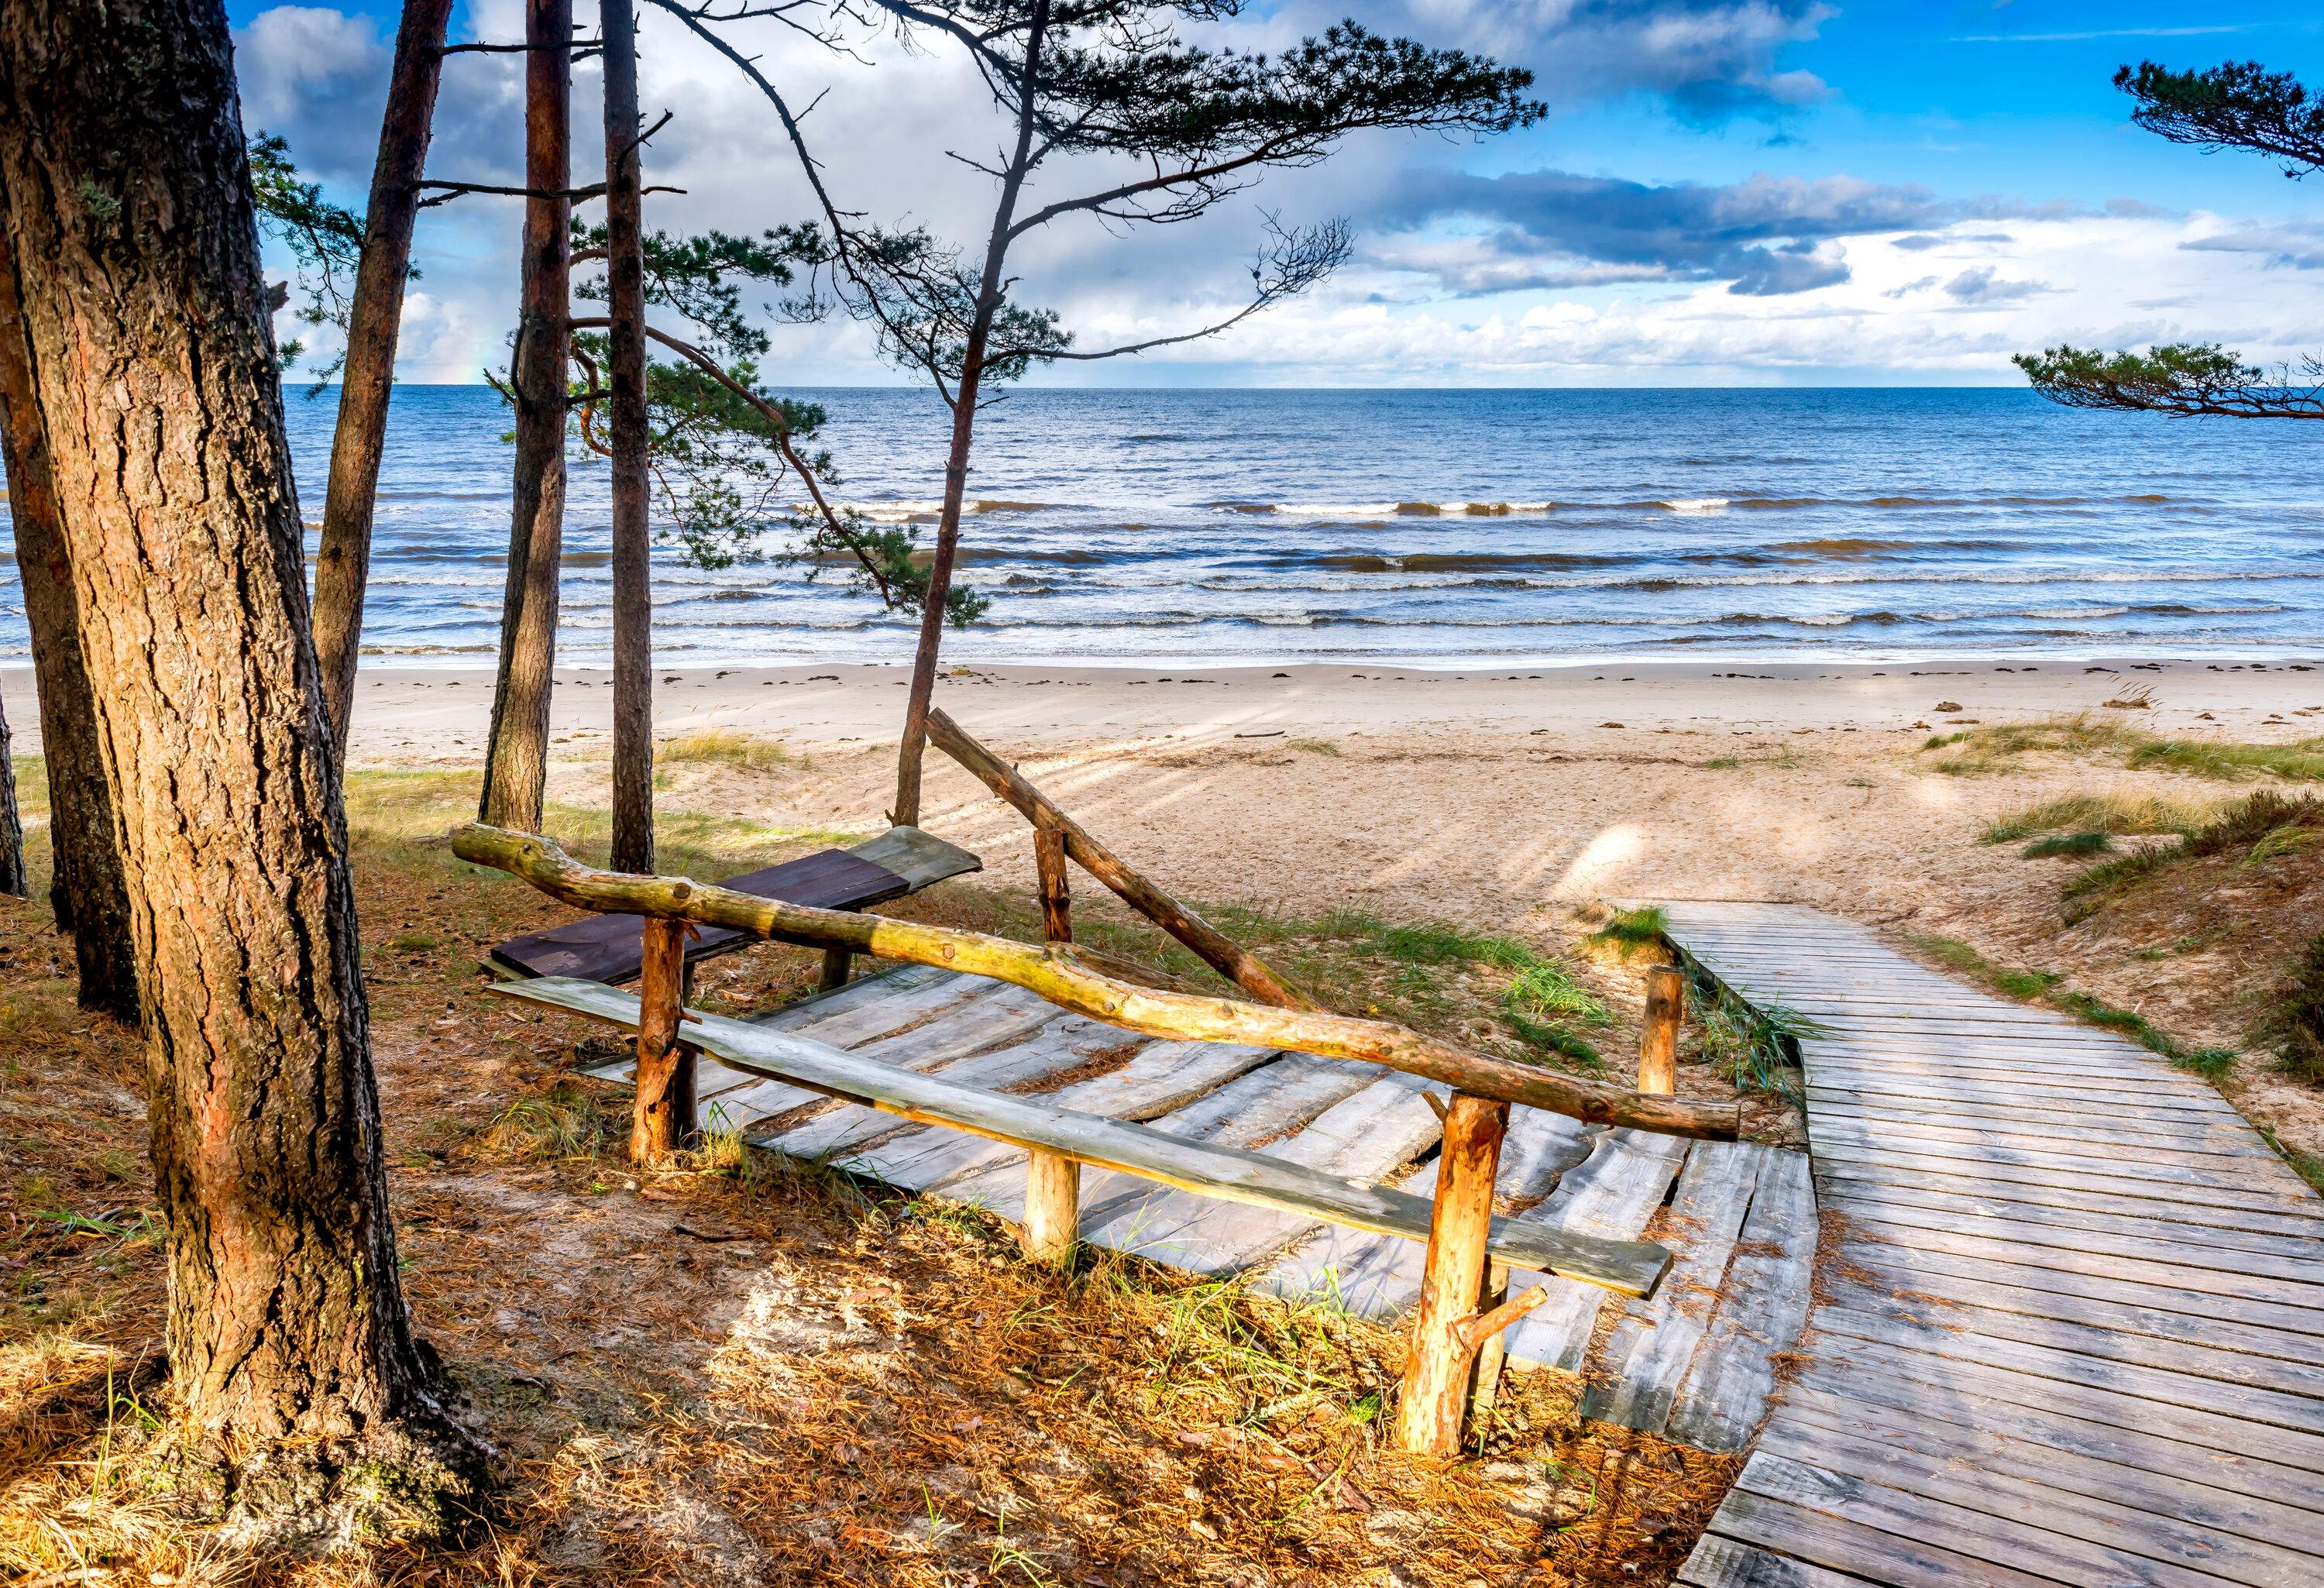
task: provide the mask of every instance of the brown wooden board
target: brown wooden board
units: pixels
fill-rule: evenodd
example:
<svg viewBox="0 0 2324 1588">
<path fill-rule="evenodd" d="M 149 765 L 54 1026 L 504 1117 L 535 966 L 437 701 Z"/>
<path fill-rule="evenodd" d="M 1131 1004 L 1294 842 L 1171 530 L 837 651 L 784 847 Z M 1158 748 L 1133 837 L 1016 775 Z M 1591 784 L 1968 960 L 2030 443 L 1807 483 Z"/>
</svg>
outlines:
<svg viewBox="0 0 2324 1588">
<path fill-rule="evenodd" d="M 636 977 L 641 965 L 642 917 L 623 914 L 592 914 L 574 921 L 511 939 L 490 950 L 490 959 L 511 973 L 524 977 L 560 976 L 617 984 Z M 873 863 L 835 848 L 725 880 L 722 887 L 808 907 L 857 910 L 908 892 L 907 879 Z M 705 928 L 687 944 L 688 964 L 742 946 L 751 939 L 731 928 Z"/>
</svg>

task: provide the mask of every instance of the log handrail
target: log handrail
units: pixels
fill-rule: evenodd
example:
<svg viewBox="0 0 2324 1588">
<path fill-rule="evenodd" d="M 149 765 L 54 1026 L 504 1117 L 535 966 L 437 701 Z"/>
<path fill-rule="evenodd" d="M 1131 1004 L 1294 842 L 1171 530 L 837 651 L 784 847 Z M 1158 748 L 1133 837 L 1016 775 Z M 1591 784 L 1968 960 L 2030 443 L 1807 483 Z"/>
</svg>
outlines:
<svg viewBox="0 0 2324 1588">
<path fill-rule="evenodd" d="M 927 717 L 927 740 L 1018 810 L 1040 833 L 1058 834 L 1067 855 L 1139 911 L 1160 926 L 1228 979 L 1261 1002 L 1287 1009 L 1314 1010 L 1316 1006 L 1258 958 L 1127 863 L 1091 835 L 1005 761 L 970 735 L 942 710 L 931 707 Z"/>
<path fill-rule="evenodd" d="M 985 975 L 1024 987 L 1054 1004 L 1132 1030 L 1158 1037 L 1280 1048 L 1385 1066 L 1489 1099 L 1523 1104 L 1593 1122 L 1700 1139 L 1733 1140 L 1740 1130 L 1740 1105 L 1651 1095 L 1482 1055 L 1391 1022 L 1142 987 L 1093 971 L 1068 945 L 1033 946 L 982 934 L 851 911 L 816 909 L 671 877 L 629 875 L 586 867 L 546 837 L 473 823 L 455 832 L 452 850 L 462 859 L 508 872 L 577 909 L 719 925 L 755 935 Z"/>
</svg>

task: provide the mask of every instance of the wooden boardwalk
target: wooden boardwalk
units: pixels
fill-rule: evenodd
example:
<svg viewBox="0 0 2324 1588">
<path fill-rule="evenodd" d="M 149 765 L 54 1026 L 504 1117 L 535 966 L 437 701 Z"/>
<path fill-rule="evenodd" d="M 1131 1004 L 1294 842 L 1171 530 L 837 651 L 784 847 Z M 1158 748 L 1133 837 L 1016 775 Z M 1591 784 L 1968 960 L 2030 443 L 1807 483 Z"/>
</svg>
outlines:
<svg viewBox="0 0 2324 1588">
<path fill-rule="evenodd" d="M 1813 1018 L 1824 1033 L 1802 1041 L 1815 1186 L 1825 1235 L 1808 1332 L 1748 1466 L 1678 1580 L 1697 1588 L 1832 1588 L 1860 1583 L 1959 1588 L 1963 1584 L 2310 1588 L 2324 1582 L 2324 1205 L 2212 1088 L 2141 1049 L 2085 1025 L 1973 992 L 1896 954 L 1863 929 L 1796 906 L 1719 903 L 1666 906 L 1672 937 L 1741 996 Z"/>
<path fill-rule="evenodd" d="M 1518 1271 L 1511 1289 L 1545 1281 L 1553 1299 L 1508 1330 L 1505 1347 L 1513 1364 L 1591 1373 L 1590 1414 L 1713 1449 L 1738 1449 L 1761 1420 L 1775 1355 L 1791 1345 L 1803 1318 L 1816 1228 L 1803 1154 L 1589 1127 L 1564 1116 L 1515 1108 L 1498 1182 L 1501 1213 L 1623 1240 L 1652 1233 L 1678 1260 L 1654 1302 L 1627 1302 L 1596 1288 Z M 1374 1066 L 1263 1048 L 1152 1039 L 1059 1010 L 1024 990 L 987 979 L 913 965 L 862 980 L 766 1016 L 766 1024 L 899 1066 L 999 1091 L 1037 1094 L 1056 1105 L 1138 1122 L 1193 1140 L 1267 1152 L 1337 1176 L 1432 1194 L 1440 1126 L 1418 1078 Z M 1247 1274 L 1257 1288 L 1390 1320 L 1417 1302 L 1422 1244 L 1191 1194 L 1124 1174 L 1085 1170 L 1081 1203 L 1083 1240 L 1205 1275 Z M 706 1127 L 737 1131 L 755 1146 L 1018 1217 L 1022 1212 L 1025 1156 L 1019 1149 L 939 1126 L 924 1126 L 703 1060 L 697 1085 Z M 627 1080 L 627 1060 L 597 1067 L 602 1078 Z"/>
</svg>

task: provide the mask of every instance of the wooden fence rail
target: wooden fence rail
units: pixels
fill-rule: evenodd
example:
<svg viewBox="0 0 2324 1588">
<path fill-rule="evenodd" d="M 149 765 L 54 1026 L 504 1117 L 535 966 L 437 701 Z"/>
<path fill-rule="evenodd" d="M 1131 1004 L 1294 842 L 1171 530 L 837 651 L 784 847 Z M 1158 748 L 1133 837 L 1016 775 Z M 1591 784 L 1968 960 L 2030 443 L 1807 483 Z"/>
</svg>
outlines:
<svg viewBox="0 0 2324 1588">
<path fill-rule="evenodd" d="M 850 911 L 814 909 L 676 878 L 617 873 L 584 865 L 545 837 L 472 823 L 455 833 L 452 848 L 460 858 L 510 872 L 564 902 L 583 909 L 727 927 L 762 937 L 952 969 L 1021 985 L 1054 1004 L 1129 1029 L 1166 1038 L 1278 1048 L 1383 1066 L 1438 1082 L 1479 1097 L 1534 1107 L 1593 1122 L 1700 1139 L 1733 1140 L 1739 1131 L 1739 1105 L 1646 1094 L 1482 1055 L 1392 1022 L 1154 989 L 1115 979 L 1090 968 L 1069 945 L 1033 946 L 987 935 Z"/>
</svg>

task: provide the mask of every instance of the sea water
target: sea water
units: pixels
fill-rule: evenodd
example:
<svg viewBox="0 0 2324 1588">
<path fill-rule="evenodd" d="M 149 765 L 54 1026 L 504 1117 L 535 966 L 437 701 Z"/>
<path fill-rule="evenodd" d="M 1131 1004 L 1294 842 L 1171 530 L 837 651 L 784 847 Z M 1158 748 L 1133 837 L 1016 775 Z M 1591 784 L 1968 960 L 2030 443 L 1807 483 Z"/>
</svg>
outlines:
<svg viewBox="0 0 2324 1588">
<path fill-rule="evenodd" d="M 2324 632 L 2324 425 L 2079 413 L 2016 390 L 1017 391 L 979 420 L 961 577 L 992 603 L 985 620 L 945 642 L 955 660 L 1248 664 L 1389 661 L 1415 667 L 1624 659 L 1904 658 L 1942 654 L 2251 656 L 2316 648 Z M 398 387 L 382 472 L 365 653 L 406 664 L 486 664 L 495 649 L 509 523 L 508 413 L 488 388 Z M 844 567 L 786 564 L 779 531 L 759 543 L 765 559 L 715 571 L 688 567 L 671 545 L 655 551 L 656 651 L 667 664 L 893 660 L 909 652 L 914 624 L 850 586 Z M 844 478 L 833 497 L 931 540 L 949 415 L 917 389 L 791 392 L 828 410 L 824 436 Z M 610 658 L 609 480 L 604 460 L 575 449 L 566 536 L 560 660 L 600 666 Z M 337 392 L 309 401 L 294 383 L 285 400 L 304 512 L 318 519 Z M 0 660 L 26 653 L 21 597 L 0 571 Z"/>
</svg>

